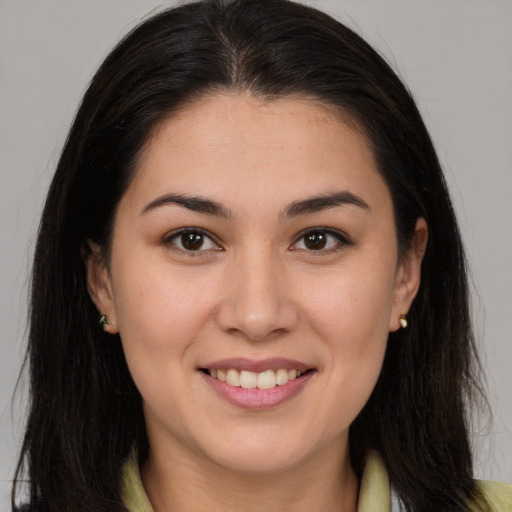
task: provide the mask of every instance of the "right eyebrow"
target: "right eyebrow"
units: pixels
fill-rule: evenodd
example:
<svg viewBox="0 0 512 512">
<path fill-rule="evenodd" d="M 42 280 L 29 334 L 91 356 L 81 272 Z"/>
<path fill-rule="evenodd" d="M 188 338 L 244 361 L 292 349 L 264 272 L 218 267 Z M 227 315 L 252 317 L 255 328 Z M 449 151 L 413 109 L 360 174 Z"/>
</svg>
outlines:
<svg viewBox="0 0 512 512">
<path fill-rule="evenodd" d="M 230 218 L 231 214 L 230 210 L 221 204 L 217 202 L 203 197 L 182 195 L 182 194 L 169 193 L 161 196 L 148 203 L 141 211 L 140 215 L 143 215 L 160 207 L 168 205 L 177 205 L 193 211 L 210 215 L 226 218 Z"/>
<path fill-rule="evenodd" d="M 309 214 L 328 209 L 340 206 L 351 205 L 356 206 L 364 210 L 370 210 L 369 204 L 359 196 L 347 190 L 340 191 L 337 191 L 330 194 L 315 196 L 294 202 L 287 206 L 282 215 L 290 217 Z"/>
</svg>

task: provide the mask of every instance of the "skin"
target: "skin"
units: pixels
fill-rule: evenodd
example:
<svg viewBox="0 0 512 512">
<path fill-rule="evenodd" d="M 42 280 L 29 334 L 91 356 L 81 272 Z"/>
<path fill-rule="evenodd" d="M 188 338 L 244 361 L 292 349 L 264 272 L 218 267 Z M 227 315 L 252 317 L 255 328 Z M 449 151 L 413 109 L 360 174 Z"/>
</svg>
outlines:
<svg viewBox="0 0 512 512">
<path fill-rule="evenodd" d="M 263 101 L 244 94 L 211 95 L 186 106 L 156 128 L 140 159 L 135 177 L 117 207 L 109 262 L 102 259 L 100 249 L 94 246 L 87 262 L 89 290 L 100 312 L 109 315 L 108 332 L 120 334 L 130 371 L 143 399 L 151 457 L 142 469 L 144 485 L 156 512 L 177 510 L 260 511 L 355 511 L 357 506 L 358 483 L 348 457 L 348 428 L 370 396 L 381 369 L 389 332 L 399 329 L 399 316 L 407 312 L 419 286 L 420 268 L 427 237 L 425 221 L 418 220 L 410 251 L 399 258 L 390 191 L 377 171 L 371 149 L 353 125 L 312 99 L 294 98 Z M 200 370 L 213 361 L 234 357 L 254 359 L 285 357 L 306 363 L 315 372 L 301 392 L 278 406 L 258 412 L 234 406 L 210 388 Z M 366 204 L 341 203 L 313 211 L 290 212 L 290 204 L 335 192 L 349 192 Z M 178 194 L 210 199 L 223 207 L 226 216 L 196 211 L 175 203 L 155 204 L 164 194 Z M 174 231 L 184 228 L 200 229 L 209 234 L 200 250 L 186 251 Z M 314 227 L 326 237 L 325 248 L 308 249 L 303 231 Z M 343 234 L 341 240 L 327 230 Z"/>
</svg>

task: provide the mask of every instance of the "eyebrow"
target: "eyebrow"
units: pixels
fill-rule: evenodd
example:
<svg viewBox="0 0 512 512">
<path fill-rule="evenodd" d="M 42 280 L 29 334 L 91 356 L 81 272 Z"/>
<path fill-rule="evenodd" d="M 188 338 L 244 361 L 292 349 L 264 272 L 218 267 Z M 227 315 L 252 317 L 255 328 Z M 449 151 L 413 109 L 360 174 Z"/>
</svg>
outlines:
<svg viewBox="0 0 512 512">
<path fill-rule="evenodd" d="M 353 205 L 368 210 L 370 209 L 369 205 L 360 197 L 348 191 L 341 191 L 330 194 L 325 194 L 293 202 L 287 206 L 280 216 L 293 217 L 317 212 L 331 208 L 348 205 Z M 231 211 L 220 203 L 203 197 L 183 195 L 184 194 L 169 193 L 155 199 L 146 205 L 141 212 L 141 216 L 160 207 L 168 205 L 177 205 L 199 213 L 226 218 L 232 218 Z"/>
<path fill-rule="evenodd" d="M 215 201 L 201 197 L 170 193 L 159 197 L 147 204 L 141 211 L 141 216 L 160 207 L 167 205 L 178 205 L 193 211 L 210 215 L 227 218 L 231 218 L 231 214 L 230 210 L 219 203 Z"/>
<path fill-rule="evenodd" d="M 340 206 L 351 205 L 367 210 L 370 210 L 369 205 L 359 196 L 347 191 L 340 191 L 335 193 L 316 196 L 302 200 L 292 202 L 284 211 L 281 215 L 288 217 L 293 217 L 317 212 L 331 208 Z"/>
</svg>

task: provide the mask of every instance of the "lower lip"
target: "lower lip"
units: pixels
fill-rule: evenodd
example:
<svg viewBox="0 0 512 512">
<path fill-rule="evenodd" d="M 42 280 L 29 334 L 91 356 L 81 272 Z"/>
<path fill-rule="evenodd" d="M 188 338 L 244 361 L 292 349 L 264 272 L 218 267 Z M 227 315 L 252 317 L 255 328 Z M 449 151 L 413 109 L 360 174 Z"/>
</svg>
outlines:
<svg viewBox="0 0 512 512">
<path fill-rule="evenodd" d="M 239 407 L 252 410 L 259 410 L 271 408 L 279 405 L 297 395 L 304 387 L 314 374 L 313 370 L 308 372 L 282 386 L 276 386 L 270 389 L 247 389 L 240 387 L 235 387 L 213 378 L 209 374 L 203 373 L 206 382 L 222 397 L 232 404 Z"/>
</svg>

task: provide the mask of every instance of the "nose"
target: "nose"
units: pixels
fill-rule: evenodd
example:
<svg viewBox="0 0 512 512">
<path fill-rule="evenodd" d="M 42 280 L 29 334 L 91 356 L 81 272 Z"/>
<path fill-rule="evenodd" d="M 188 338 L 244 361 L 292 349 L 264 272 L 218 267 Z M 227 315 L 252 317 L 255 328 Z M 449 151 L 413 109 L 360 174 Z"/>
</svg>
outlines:
<svg viewBox="0 0 512 512">
<path fill-rule="evenodd" d="M 296 328 L 299 320 L 298 308 L 286 283 L 287 279 L 285 270 L 276 257 L 271 255 L 269 250 L 261 250 L 257 253 L 248 251 L 233 260 L 226 270 L 227 285 L 224 291 L 224 295 L 217 312 L 217 321 L 219 326 L 223 331 L 246 338 L 251 341 L 259 341 L 266 340 L 291 331 Z"/>
</svg>

